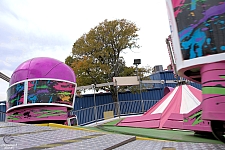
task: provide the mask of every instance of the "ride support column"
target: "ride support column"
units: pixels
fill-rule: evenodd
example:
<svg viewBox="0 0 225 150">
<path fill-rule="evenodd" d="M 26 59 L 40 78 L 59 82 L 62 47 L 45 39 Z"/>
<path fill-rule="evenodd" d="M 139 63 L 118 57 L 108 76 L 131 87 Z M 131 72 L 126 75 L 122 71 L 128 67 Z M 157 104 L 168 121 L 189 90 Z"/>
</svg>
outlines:
<svg viewBox="0 0 225 150">
<path fill-rule="evenodd" d="M 202 117 L 203 120 L 210 120 L 210 121 L 214 120 L 221 121 L 225 121 L 225 61 L 221 61 L 223 62 L 218 62 L 214 63 L 204 64 L 201 69 L 201 73 L 202 93 L 203 97 L 202 106 L 203 110 Z"/>
</svg>

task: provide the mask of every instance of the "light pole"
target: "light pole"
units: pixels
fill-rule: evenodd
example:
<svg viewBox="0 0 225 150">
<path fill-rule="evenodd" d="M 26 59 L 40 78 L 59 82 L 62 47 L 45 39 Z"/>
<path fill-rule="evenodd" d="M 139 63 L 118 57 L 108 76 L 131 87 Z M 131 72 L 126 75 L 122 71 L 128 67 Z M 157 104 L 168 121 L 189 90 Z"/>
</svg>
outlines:
<svg viewBox="0 0 225 150">
<path fill-rule="evenodd" d="M 142 96 L 141 83 L 141 75 L 139 79 L 138 77 L 138 65 L 141 64 L 141 59 L 134 59 L 134 63 L 132 64 L 136 65 L 136 70 L 137 78 L 139 82 L 140 98 L 142 105 L 142 111 L 144 114 L 144 106 Z"/>
<path fill-rule="evenodd" d="M 117 114 L 119 117 L 120 119 L 120 106 L 118 94 L 118 89 L 117 80 L 115 78 L 116 88 L 117 99 L 116 108 Z"/>
<path fill-rule="evenodd" d="M 97 114 L 96 103 L 95 90 L 96 85 L 94 84 L 92 84 L 92 87 L 94 91 L 94 107 L 95 121 L 97 125 Z"/>
</svg>

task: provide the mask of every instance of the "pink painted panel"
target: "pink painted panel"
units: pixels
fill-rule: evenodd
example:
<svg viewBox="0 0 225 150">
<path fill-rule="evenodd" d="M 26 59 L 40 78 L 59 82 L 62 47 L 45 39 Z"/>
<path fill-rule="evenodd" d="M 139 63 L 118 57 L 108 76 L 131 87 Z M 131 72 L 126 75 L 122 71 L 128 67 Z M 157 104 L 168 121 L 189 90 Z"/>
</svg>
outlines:
<svg viewBox="0 0 225 150">
<path fill-rule="evenodd" d="M 133 117 L 129 117 L 121 121 L 123 123 L 135 122 L 146 121 L 155 120 L 159 120 L 161 118 L 161 114 L 149 114 L 151 115 L 147 115 L 143 116 L 145 115 L 141 116 Z"/>
<path fill-rule="evenodd" d="M 204 94 L 203 96 L 203 100 L 205 100 L 216 97 L 217 97 L 221 95 L 215 94 Z M 225 97 L 225 96 L 220 96 L 222 97 Z"/>
<path fill-rule="evenodd" d="M 169 117 L 168 120 L 172 120 L 183 121 L 183 114 L 172 113 Z"/>
<path fill-rule="evenodd" d="M 163 124 L 162 128 L 176 129 L 183 129 L 183 121 L 169 120 L 168 120 Z"/>
<path fill-rule="evenodd" d="M 35 121 L 52 120 L 66 120 L 67 118 L 67 108 L 65 107 L 41 106 L 37 107 L 38 106 L 34 107 L 24 107 L 19 109 L 15 109 L 7 113 L 7 121 L 10 122 L 26 122 Z"/>
<path fill-rule="evenodd" d="M 223 61 L 224 62 L 219 62 L 215 63 L 207 64 L 204 65 L 201 70 L 202 80 L 202 84 L 203 98 L 202 107 L 203 109 L 202 118 L 206 120 L 220 120 L 224 121 L 225 119 L 225 93 L 225 62 Z"/>
<path fill-rule="evenodd" d="M 208 64 L 203 66 L 201 69 L 201 73 L 207 72 L 208 71 L 218 69 L 216 70 L 221 70 L 222 69 L 223 71 L 224 67 L 224 62 L 217 62 L 215 63 L 208 63 Z"/>
<path fill-rule="evenodd" d="M 224 79 L 220 77 L 220 75 L 224 75 L 224 70 L 218 70 L 215 69 L 211 70 L 207 71 L 207 72 L 207 76 L 210 78 L 202 78 L 202 83 L 206 86 L 213 86 L 215 85 L 209 83 L 215 83 L 213 82 L 203 83 L 209 81 L 210 80 L 214 80 L 220 83 L 221 84 L 223 83 L 218 81 L 224 81 Z M 202 72 L 202 73 L 206 73 L 206 72 Z"/>
<path fill-rule="evenodd" d="M 164 111 L 161 117 L 160 128 L 162 128 L 163 124 L 166 122 L 169 117 L 171 113 L 180 113 L 181 99 L 182 92 L 182 88 L 179 88 L 176 92 L 176 93 L 169 104 L 168 105 Z"/>
</svg>

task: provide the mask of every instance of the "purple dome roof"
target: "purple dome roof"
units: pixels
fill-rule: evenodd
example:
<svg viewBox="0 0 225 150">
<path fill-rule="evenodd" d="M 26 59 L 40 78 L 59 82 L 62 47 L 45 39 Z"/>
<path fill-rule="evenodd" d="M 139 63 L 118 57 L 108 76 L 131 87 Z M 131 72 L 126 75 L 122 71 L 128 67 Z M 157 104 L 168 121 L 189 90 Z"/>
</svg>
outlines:
<svg viewBox="0 0 225 150">
<path fill-rule="evenodd" d="M 164 90 L 164 95 L 163 96 L 167 95 L 169 92 L 173 91 L 174 88 L 172 87 L 165 87 Z"/>
<path fill-rule="evenodd" d="M 48 78 L 65 80 L 73 82 L 76 82 L 76 78 L 73 70 L 68 66 L 62 62 L 58 60 L 52 58 L 44 57 L 38 57 L 26 61 L 19 65 L 15 71 L 13 73 L 10 80 L 10 85 L 23 80 L 37 78 Z"/>
</svg>

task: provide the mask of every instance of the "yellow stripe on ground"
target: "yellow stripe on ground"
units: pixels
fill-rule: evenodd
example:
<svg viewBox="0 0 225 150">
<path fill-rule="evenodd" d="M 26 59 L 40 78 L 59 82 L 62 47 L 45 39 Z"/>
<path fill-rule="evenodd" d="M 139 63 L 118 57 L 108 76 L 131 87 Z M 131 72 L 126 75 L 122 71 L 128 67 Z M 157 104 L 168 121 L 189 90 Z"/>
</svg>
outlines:
<svg viewBox="0 0 225 150">
<path fill-rule="evenodd" d="M 49 127 L 59 128 L 63 128 L 77 130 L 83 130 L 87 131 L 96 132 L 96 131 L 88 129 L 81 128 L 77 127 L 64 125 L 52 123 L 49 123 Z"/>
<path fill-rule="evenodd" d="M 49 123 L 45 123 L 43 124 L 34 124 L 37 126 L 49 126 Z"/>
<path fill-rule="evenodd" d="M 69 126 L 60 124 L 52 123 L 47 123 L 43 124 L 35 124 L 38 126 L 48 126 L 54 128 L 63 128 L 67 129 L 80 130 L 95 132 L 104 132 L 102 131 L 97 131 L 88 129 L 80 128 L 76 126 L 77 127 L 73 126 Z M 162 141 L 170 141 L 168 140 L 164 140 L 151 138 L 143 137 L 136 136 L 136 140 L 147 140 Z"/>
<path fill-rule="evenodd" d="M 80 140 L 66 140 L 66 142 L 70 143 L 82 141 Z"/>
<path fill-rule="evenodd" d="M 58 146 L 61 146 L 63 144 L 49 144 L 47 145 L 43 145 L 37 147 L 39 148 L 50 148 Z"/>
<path fill-rule="evenodd" d="M 148 140 L 161 141 L 170 141 L 168 140 L 163 140 L 150 138 L 142 137 L 138 137 L 137 135 L 136 140 Z"/>
<path fill-rule="evenodd" d="M 88 131 L 93 132 L 104 132 L 102 131 L 98 131 L 89 129 L 81 128 L 78 126 L 70 126 L 59 124 L 53 123 L 49 123 L 47 124 L 35 124 L 38 126 L 48 126 L 54 128 L 63 128 L 67 129 L 80 130 Z"/>
<path fill-rule="evenodd" d="M 76 126 L 77 127 L 73 126 L 69 126 L 60 124 L 52 123 L 49 123 L 45 124 L 36 124 L 39 126 L 47 126 L 55 128 L 63 128 L 77 130 L 82 130 L 86 131 L 97 132 L 97 131 L 93 130 L 88 129 L 80 128 Z M 136 136 L 136 140 L 147 140 L 162 141 L 170 141 L 168 140 L 163 140 L 151 138 L 143 137 Z M 104 131 L 99 131 L 98 132 L 102 132 Z"/>
</svg>

